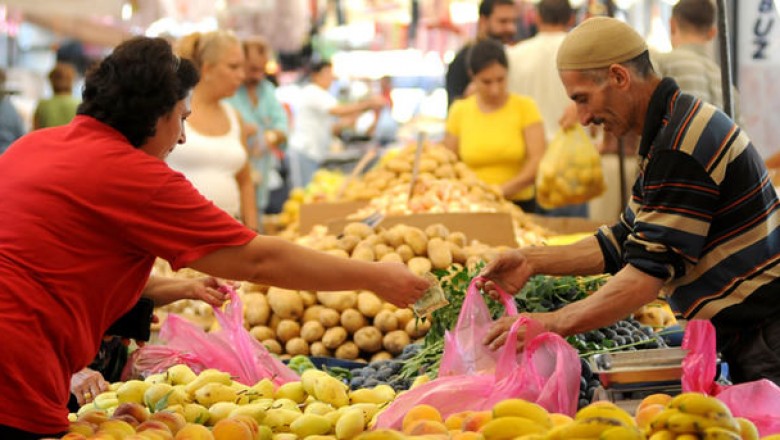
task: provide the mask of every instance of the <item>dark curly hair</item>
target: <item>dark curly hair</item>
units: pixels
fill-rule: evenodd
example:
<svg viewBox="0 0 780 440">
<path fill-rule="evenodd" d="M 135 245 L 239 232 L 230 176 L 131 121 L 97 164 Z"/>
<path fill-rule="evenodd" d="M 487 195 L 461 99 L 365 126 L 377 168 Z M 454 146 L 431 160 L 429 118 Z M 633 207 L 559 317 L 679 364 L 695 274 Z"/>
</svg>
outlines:
<svg viewBox="0 0 780 440">
<path fill-rule="evenodd" d="M 161 38 L 135 37 L 117 46 L 112 53 L 89 71 L 86 76 L 81 103 L 78 108 L 77 114 L 90 116 L 114 128 L 124 135 L 133 146 L 137 148 L 143 145 L 150 137 L 154 136 L 158 119 L 170 113 L 178 102 L 186 97 L 200 78 L 197 70 L 190 61 L 175 56 L 169 43 Z"/>
</svg>

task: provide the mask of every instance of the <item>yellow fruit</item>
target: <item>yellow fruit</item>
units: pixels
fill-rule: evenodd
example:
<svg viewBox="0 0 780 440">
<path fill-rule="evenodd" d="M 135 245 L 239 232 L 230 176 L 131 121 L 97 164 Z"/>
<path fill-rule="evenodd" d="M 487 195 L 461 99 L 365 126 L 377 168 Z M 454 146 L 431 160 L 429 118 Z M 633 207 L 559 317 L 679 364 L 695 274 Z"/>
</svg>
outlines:
<svg viewBox="0 0 780 440">
<path fill-rule="evenodd" d="M 300 412 L 293 411 L 285 409 L 271 409 L 266 412 L 266 416 L 263 421 L 262 424 L 269 427 L 274 432 L 290 432 L 290 426 L 297 418 L 301 416 Z"/>
<path fill-rule="evenodd" d="M 168 377 L 168 381 L 173 385 L 185 385 L 191 382 L 197 378 L 197 376 L 188 365 L 184 364 L 179 364 L 171 367 L 167 370 Z"/>
<path fill-rule="evenodd" d="M 163 407 L 168 405 L 161 401 L 173 393 L 173 388 L 170 384 L 164 383 L 155 383 L 147 388 L 144 394 L 144 403 L 152 411 L 158 409 L 158 404 L 163 403 Z"/>
<path fill-rule="evenodd" d="M 362 433 L 365 427 L 365 423 L 363 411 L 359 409 L 350 409 L 343 413 L 339 418 L 335 426 L 335 434 L 337 439 L 342 440 L 348 440 Z"/>
<path fill-rule="evenodd" d="M 676 408 L 681 412 L 711 417 L 715 416 L 720 417 L 732 417 L 731 411 L 725 404 L 716 398 L 699 393 L 688 392 L 675 396 L 669 403 L 669 408 Z"/>
<path fill-rule="evenodd" d="M 758 440 L 760 437 L 757 428 L 753 422 L 745 418 L 740 417 L 736 417 L 735 419 L 739 425 L 740 429 L 740 435 L 743 440 Z"/>
<path fill-rule="evenodd" d="M 400 432 L 389 429 L 378 429 L 380 430 L 368 431 L 363 433 L 357 436 L 354 440 L 405 440 L 406 437 L 402 434 Z"/>
<path fill-rule="evenodd" d="M 552 421 L 546 409 L 537 404 L 520 399 L 506 399 L 493 406 L 493 419 L 508 416 L 515 416 L 527 418 L 549 429 L 553 426 Z"/>
<path fill-rule="evenodd" d="M 330 421 L 326 417 L 314 414 L 302 414 L 290 424 L 290 430 L 300 438 L 305 438 L 314 435 L 324 435 L 330 432 L 332 428 Z"/>
<path fill-rule="evenodd" d="M 418 386 L 428 382 L 431 380 L 429 376 L 427 374 L 423 374 L 415 378 L 410 387 L 410 389 L 414 389 Z"/>
<path fill-rule="evenodd" d="M 549 416 L 551 420 L 554 427 L 561 426 L 573 422 L 573 418 L 569 417 L 568 415 L 557 413 L 550 413 Z"/>
<path fill-rule="evenodd" d="M 301 376 L 301 382 L 305 392 L 310 395 L 315 395 L 314 391 L 314 387 L 316 379 L 323 377 L 331 377 L 325 372 L 320 370 L 314 369 L 308 369 L 303 372 Z"/>
<path fill-rule="evenodd" d="M 346 385 L 335 378 L 330 376 L 325 373 L 327 375 L 319 377 L 314 380 L 313 394 L 317 400 L 330 404 L 337 408 L 350 404 Z"/>
<path fill-rule="evenodd" d="M 116 391 L 116 396 L 119 403 L 133 403 L 144 404 L 144 394 L 151 384 L 138 380 L 131 380 L 126 382 L 125 382 L 119 386 Z"/>
<path fill-rule="evenodd" d="M 633 417 L 625 411 L 608 402 L 606 403 L 595 402 L 578 411 L 575 416 L 575 420 L 581 420 L 589 418 L 610 418 L 618 420 L 628 426 L 636 427 L 636 423 Z"/>
<path fill-rule="evenodd" d="M 312 414 L 325 415 L 336 410 L 329 404 L 317 401 L 313 402 L 308 404 L 304 409 L 304 414 Z"/>
<path fill-rule="evenodd" d="M 221 383 L 212 382 L 204 385 L 197 390 L 194 395 L 195 400 L 200 404 L 206 407 L 209 407 L 218 402 L 235 402 L 237 398 L 236 391 L 229 386 Z"/>
<path fill-rule="evenodd" d="M 554 429 L 557 434 L 557 438 L 563 439 L 580 438 L 589 438 L 598 437 L 604 432 L 609 429 L 626 425 L 619 420 L 611 418 L 595 417 L 583 419 L 576 419 L 570 424 Z"/>
<path fill-rule="evenodd" d="M 273 399 L 274 397 L 276 387 L 273 382 L 269 379 L 265 378 L 258 382 L 256 384 L 249 388 L 249 392 L 256 396 L 256 399 Z"/>
<path fill-rule="evenodd" d="M 649 440 L 674 440 L 678 437 L 677 434 L 667 430 L 661 430 L 652 434 L 648 439 Z"/>
<path fill-rule="evenodd" d="M 151 385 L 161 383 L 167 383 L 167 375 L 163 373 L 156 373 L 158 374 L 154 374 L 147 376 L 143 381 Z"/>
<path fill-rule="evenodd" d="M 691 414 L 680 412 L 669 417 L 667 424 L 667 429 L 677 433 L 700 433 L 709 428 L 721 428 L 729 430 L 733 432 L 739 432 L 739 425 L 734 419 L 728 418 L 719 418 L 715 419 L 701 416 L 696 414 Z"/>
<path fill-rule="evenodd" d="M 700 437 L 704 440 L 741 440 L 739 433 L 726 429 L 718 427 L 714 427 L 705 429 L 703 436 Z"/>
<path fill-rule="evenodd" d="M 546 427 L 524 417 L 510 416 L 506 416 L 500 418 L 494 419 L 485 424 L 479 431 L 487 440 L 497 440 L 512 439 L 520 435 L 533 434 L 541 434 L 547 431 Z"/>
<path fill-rule="evenodd" d="M 618 427 L 613 427 L 605 430 L 600 434 L 599 440 L 644 440 L 645 437 L 640 430 L 634 427 L 620 426 Z"/>
<path fill-rule="evenodd" d="M 294 382 L 289 382 L 282 385 L 277 389 L 274 395 L 274 399 L 286 398 L 291 400 L 299 404 L 303 403 L 307 396 L 306 392 L 304 391 L 302 383 L 298 381 Z"/>
<path fill-rule="evenodd" d="M 229 419 L 241 415 L 250 417 L 258 423 L 262 423 L 262 422 L 265 417 L 266 413 L 266 409 L 265 405 L 253 403 L 249 404 L 241 405 L 236 408 L 229 414 Z"/>
<path fill-rule="evenodd" d="M 219 371 L 212 369 L 208 369 L 203 371 L 193 380 L 185 385 L 185 390 L 189 395 L 194 395 L 197 390 L 209 383 L 218 383 L 229 386 L 232 384 L 232 379 L 229 373 Z"/>
<path fill-rule="evenodd" d="M 196 403 L 189 403 L 184 405 L 183 410 L 183 415 L 188 423 L 205 424 L 208 420 L 210 416 L 208 409 L 204 406 Z"/>
<path fill-rule="evenodd" d="M 229 417 L 229 415 L 239 406 L 232 402 L 217 402 L 210 406 L 208 410 L 209 414 L 209 418 L 207 424 L 213 426 L 220 421 Z"/>
</svg>

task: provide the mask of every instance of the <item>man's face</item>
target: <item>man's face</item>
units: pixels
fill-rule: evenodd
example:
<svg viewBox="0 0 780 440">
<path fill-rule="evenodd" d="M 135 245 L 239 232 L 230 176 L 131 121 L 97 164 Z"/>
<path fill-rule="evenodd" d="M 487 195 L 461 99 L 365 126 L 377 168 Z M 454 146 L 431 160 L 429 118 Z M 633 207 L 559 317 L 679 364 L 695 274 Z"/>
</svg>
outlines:
<svg viewBox="0 0 780 440">
<path fill-rule="evenodd" d="M 164 160 L 173 150 L 177 144 L 184 144 L 186 140 L 186 136 L 184 126 L 184 122 L 191 112 L 190 107 L 190 95 L 184 99 L 178 102 L 170 113 L 162 116 L 158 119 L 154 136 L 147 140 L 145 144 L 141 146 L 141 150 L 145 151 L 146 153 Z"/>
<path fill-rule="evenodd" d="M 513 43 L 517 31 L 516 24 L 517 15 L 515 7 L 511 5 L 496 5 L 491 15 L 487 17 L 480 17 L 480 25 L 485 27 L 485 32 L 488 37 L 500 41 L 505 44 Z"/>
<path fill-rule="evenodd" d="M 268 58 L 264 50 L 254 46 L 251 46 L 247 52 L 245 62 L 246 77 L 245 82 L 249 85 L 256 85 L 265 78 L 265 70 Z"/>
<path fill-rule="evenodd" d="M 624 94 L 620 95 L 615 86 L 613 75 L 605 69 L 603 81 L 578 71 L 570 70 L 560 71 L 560 77 L 569 97 L 575 102 L 580 122 L 583 125 L 593 124 L 598 125 L 603 125 L 604 130 L 618 137 L 625 135 L 633 128 L 630 119 L 630 97 Z"/>
</svg>

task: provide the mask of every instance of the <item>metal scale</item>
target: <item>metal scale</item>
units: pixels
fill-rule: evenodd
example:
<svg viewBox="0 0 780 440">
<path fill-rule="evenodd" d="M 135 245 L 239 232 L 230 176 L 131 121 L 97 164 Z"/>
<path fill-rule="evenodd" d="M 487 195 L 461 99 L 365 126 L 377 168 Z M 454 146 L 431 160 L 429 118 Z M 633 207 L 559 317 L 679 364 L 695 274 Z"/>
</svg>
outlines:
<svg viewBox="0 0 780 440">
<path fill-rule="evenodd" d="M 601 386 L 594 392 L 593 401 L 602 400 L 610 401 L 632 414 L 641 401 L 650 394 L 661 393 L 675 395 L 681 393 L 682 362 L 687 351 L 677 347 L 600 354 L 592 356 L 589 361 L 593 374 L 597 376 L 601 382 Z"/>
</svg>

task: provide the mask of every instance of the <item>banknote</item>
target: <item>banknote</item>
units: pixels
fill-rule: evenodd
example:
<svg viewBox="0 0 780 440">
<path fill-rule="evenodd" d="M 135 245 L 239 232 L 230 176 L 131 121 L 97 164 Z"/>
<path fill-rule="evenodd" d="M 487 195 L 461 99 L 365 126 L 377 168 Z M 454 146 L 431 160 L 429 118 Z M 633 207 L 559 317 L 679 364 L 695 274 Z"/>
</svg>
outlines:
<svg viewBox="0 0 780 440">
<path fill-rule="evenodd" d="M 430 273 L 427 273 L 422 276 L 431 282 L 430 286 L 426 291 L 415 303 L 412 308 L 415 314 L 419 317 L 424 317 L 429 316 L 432 312 L 449 304 L 440 285 L 436 276 Z"/>
</svg>

